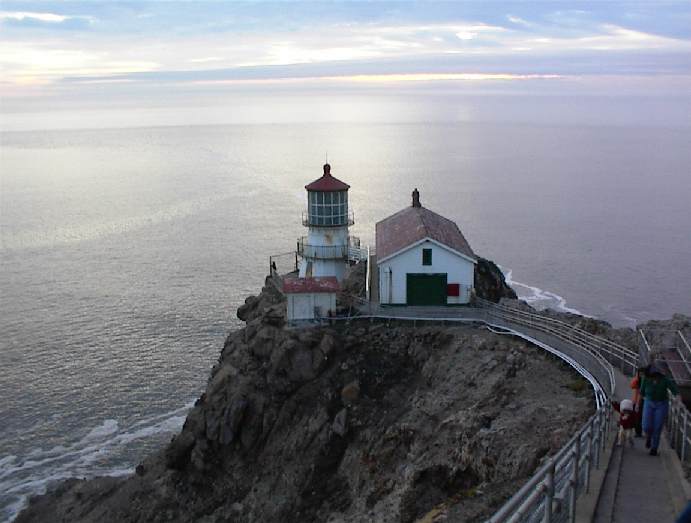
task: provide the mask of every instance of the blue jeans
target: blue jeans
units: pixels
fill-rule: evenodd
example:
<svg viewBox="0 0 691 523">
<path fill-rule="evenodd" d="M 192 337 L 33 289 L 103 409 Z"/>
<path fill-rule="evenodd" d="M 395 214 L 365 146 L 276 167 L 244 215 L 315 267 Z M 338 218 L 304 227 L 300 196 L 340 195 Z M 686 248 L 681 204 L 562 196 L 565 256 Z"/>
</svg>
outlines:
<svg viewBox="0 0 691 523">
<path fill-rule="evenodd" d="M 680 514 L 676 520 L 676 523 L 691 523 L 691 501 L 689 502 L 688 502 L 685 508 L 681 514 Z"/>
<path fill-rule="evenodd" d="M 661 434 L 668 411 L 668 401 L 654 401 L 647 399 L 645 401 L 643 413 L 643 430 L 646 434 L 648 438 L 651 438 L 651 445 L 653 449 L 658 449 Z"/>
</svg>

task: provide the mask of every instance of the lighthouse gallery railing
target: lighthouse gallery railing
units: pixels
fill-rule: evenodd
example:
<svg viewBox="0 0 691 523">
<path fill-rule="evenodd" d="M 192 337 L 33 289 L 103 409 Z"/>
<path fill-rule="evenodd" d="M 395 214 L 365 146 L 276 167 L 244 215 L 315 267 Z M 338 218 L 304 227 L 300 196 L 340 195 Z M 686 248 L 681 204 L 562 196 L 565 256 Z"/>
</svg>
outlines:
<svg viewBox="0 0 691 523">
<path fill-rule="evenodd" d="M 597 406 L 596 412 L 554 456 L 550 457 L 516 493 L 489 519 L 488 523 L 502 523 L 576 521 L 576 503 L 579 496 L 590 489 L 591 469 L 601 467 L 601 455 L 611 431 L 612 411 L 609 400 L 613 396 L 615 384 L 613 364 L 625 371 L 635 369 L 637 356 L 634 351 L 591 334 L 575 326 L 542 315 L 478 300 L 480 308 L 468 308 L 456 310 L 456 317 L 427 315 L 407 318 L 398 315 L 387 318 L 386 311 L 379 310 L 362 311 L 372 319 L 427 321 L 482 321 L 492 328 L 498 327 L 512 333 L 527 336 L 543 347 L 568 362 L 593 384 Z"/>
<path fill-rule="evenodd" d="M 308 237 L 302 237 L 297 240 L 297 253 L 301 256 L 309 258 L 322 259 L 348 259 L 350 250 L 359 248 L 360 243 L 359 238 L 352 236 L 348 236 L 346 244 L 326 246 L 322 245 L 313 245 L 308 243 Z"/>
</svg>

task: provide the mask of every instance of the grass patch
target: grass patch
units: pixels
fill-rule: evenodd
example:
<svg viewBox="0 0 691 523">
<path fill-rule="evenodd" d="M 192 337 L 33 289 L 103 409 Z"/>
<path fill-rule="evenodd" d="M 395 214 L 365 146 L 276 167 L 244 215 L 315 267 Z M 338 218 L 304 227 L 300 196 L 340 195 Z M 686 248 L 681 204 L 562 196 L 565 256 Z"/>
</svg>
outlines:
<svg viewBox="0 0 691 523">
<path fill-rule="evenodd" d="M 566 384 L 565 387 L 570 390 L 576 393 L 584 393 L 589 391 L 590 385 L 588 381 L 584 379 L 578 378 Z"/>
</svg>

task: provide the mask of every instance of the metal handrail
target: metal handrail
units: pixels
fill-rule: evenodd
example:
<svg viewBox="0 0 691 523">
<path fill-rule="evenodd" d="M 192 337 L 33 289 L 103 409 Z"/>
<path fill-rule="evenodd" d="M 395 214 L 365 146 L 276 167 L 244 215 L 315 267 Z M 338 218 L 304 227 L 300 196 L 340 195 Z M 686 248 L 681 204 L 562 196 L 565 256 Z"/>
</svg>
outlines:
<svg viewBox="0 0 691 523">
<path fill-rule="evenodd" d="M 499 523 L 535 521 L 537 517 L 549 523 L 556 520 L 553 516 L 561 514 L 562 509 L 567 512 L 569 521 L 575 522 L 577 497 L 589 489 L 591 469 L 601 467 L 601 454 L 611 433 L 611 407 L 608 400 L 614 392 L 614 375 L 611 363 L 598 351 L 584 346 L 576 341 L 566 341 L 571 345 L 578 360 L 556 349 L 550 350 L 571 364 L 579 372 L 588 378 L 593 387 L 597 402 L 597 411 L 557 453 L 553 456 L 489 519 L 489 523 Z M 512 329 L 516 324 L 529 326 L 538 331 L 538 322 L 519 315 L 519 321 L 501 319 L 509 315 L 503 307 L 486 305 L 481 308 L 470 307 L 457 310 L 457 317 L 445 317 L 409 316 L 390 314 L 382 314 L 380 310 L 373 311 L 371 305 L 365 308 L 366 314 L 360 319 L 373 321 L 374 319 L 420 321 L 479 321 L 491 326 L 506 329 L 505 322 L 514 333 L 520 334 L 519 330 Z M 566 339 L 571 334 L 570 329 L 563 329 L 561 339 Z M 339 319 L 350 321 L 355 318 L 331 318 L 331 322 Z M 549 345 L 541 344 L 543 348 L 549 349 Z"/>
<path fill-rule="evenodd" d="M 680 360 L 683 362 L 691 381 L 691 365 L 689 361 L 683 353 L 684 349 L 688 355 L 691 356 L 691 347 L 684 336 L 681 330 L 677 330 L 678 337 L 674 339 L 682 341 L 676 345 L 675 349 L 678 354 L 682 359 Z M 681 345 L 681 347 L 677 346 Z M 669 359 L 666 361 L 670 361 Z"/>
<path fill-rule="evenodd" d="M 627 359 L 636 357 L 636 352 L 632 349 L 618 344 L 607 339 L 588 332 L 575 325 L 551 317 L 536 313 L 525 311 L 504 305 L 496 304 L 480 298 L 476 298 L 479 304 L 483 306 L 506 311 L 526 317 L 532 320 L 555 325 L 565 329 L 573 333 L 600 345 L 608 348 L 615 353 L 626 357 Z"/>
<path fill-rule="evenodd" d="M 615 384 L 613 364 L 624 370 L 636 371 L 639 356 L 632 350 L 589 333 L 573 325 L 555 319 L 478 299 L 477 303 L 480 307 L 457 309 L 457 317 L 406 316 L 402 314 L 392 314 L 396 309 L 384 311 L 357 297 L 365 314 L 362 319 L 406 320 L 411 321 L 480 321 L 490 326 L 508 330 L 536 341 L 530 331 L 541 332 L 559 340 L 571 351 L 570 355 L 555 349 L 551 350 L 585 376 L 589 376 L 597 401 L 597 411 L 554 456 L 548 459 L 512 497 L 489 519 L 488 523 L 503 523 L 568 521 L 572 523 L 576 521 L 576 501 L 580 495 L 589 491 L 591 469 L 601 467 L 601 454 L 611 435 L 612 411 L 609 399 L 614 396 Z M 679 398 L 675 397 L 671 402 L 667 422 L 671 446 L 676 449 L 682 461 L 686 459 L 691 441 L 691 415 Z M 641 330 L 644 347 L 650 354 L 650 347 Z M 549 350 L 549 345 L 543 343 L 542 347 Z M 347 318 L 335 318 L 351 321 L 352 317 Z"/>
<path fill-rule="evenodd" d="M 685 461 L 688 455 L 688 450 L 691 443 L 691 414 L 679 396 L 674 396 L 670 401 L 670 408 L 666 423 L 669 434 L 670 445 L 676 452 L 681 462 Z"/>
<path fill-rule="evenodd" d="M 651 358 L 652 350 L 644 333 L 642 329 L 638 329 L 639 339 L 639 354 L 640 360 L 643 365 L 649 364 Z"/>
<path fill-rule="evenodd" d="M 637 357 L 634 351 L 589 333 L 573 325 L 537 314 L 524 311 L 478 299 L 478 304 L 492 311 L 493 315 L 501 315 L 505 319 L 546 333 L 556 337 L 566 342 L 574 344 L 580 348 L 604 358 L 610 362 L 615 364 L 624 372 L 628 369 L 632 375 L 637 367 Z"/>
<path fill-rule="evenodd" d="M 687 459 L 689 445 L 691 445 L 691 414 L 679 396 L 672 397 L 670 401 L 669 412 L 666 422 L 669 438 L 670 445 L 676 452 L 682 463 Z M 691 353 L 691 348 L 680 329 L 677 333 L 681 342 L 682 347 Z M 682 353 L 682 350 L 678 348 L 678 352 L 684 364 L 691 375 L 691 370 L 688 362 Z M 687 383 L 690 380 L 682 380 Z M 666 360 L 669 362 L 675 360 Z"/>
<path fill-rule="evenodd" d="M 604 372 L 605 375 L 600 377 L 606 379 L 610 388 L 607 392 L 608 397 L 613 393 L 615 381 L 611 363 L 603 353 L 607 354 L 612 359 L 622 358 L 621 357 L 597 346 L 587 340 L 587 337 L 574 335 L 577 334 L 571 328 L 565 329 L 543 324 L 541 321 L 543 317 L 539 315 L 530 314 L 526 315 L 513 315 L 507 312 L 510 308 L 495 305 L 488 302 L 484 302 L 483 307 L 487 308 L 492 316 L 500 318 L 513 324 L 516 324 L 546 333 L 574 346 L 576 350 L 584 352 L 593 358 L 600 366 L 599 372 Z M 629 361 L 621 360 L 622 366 Z"/>
<path fill-rule="evenodd" d="M 324 246 L 325 245 L 312 245 L 307 243 L 307 237 L 298 238 L 297 245 L 297 254 L 303 257 L 319 259 L 346 259 L 348 254 L 348 244 Z"/>
</svg>

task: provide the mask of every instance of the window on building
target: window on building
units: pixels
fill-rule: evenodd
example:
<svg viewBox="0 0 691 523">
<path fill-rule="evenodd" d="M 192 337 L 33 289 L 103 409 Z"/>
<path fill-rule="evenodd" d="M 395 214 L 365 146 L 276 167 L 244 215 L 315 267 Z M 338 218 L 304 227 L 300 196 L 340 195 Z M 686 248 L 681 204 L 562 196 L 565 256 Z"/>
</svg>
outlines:
<svg viewBox="0 0 691 523">
<path fill-rule="evenodd" d="M 432 249 L 428 249 L 426 248 L 422 250 L 422 264 L 425 265 L 432 265 Z"/>
</svg>

